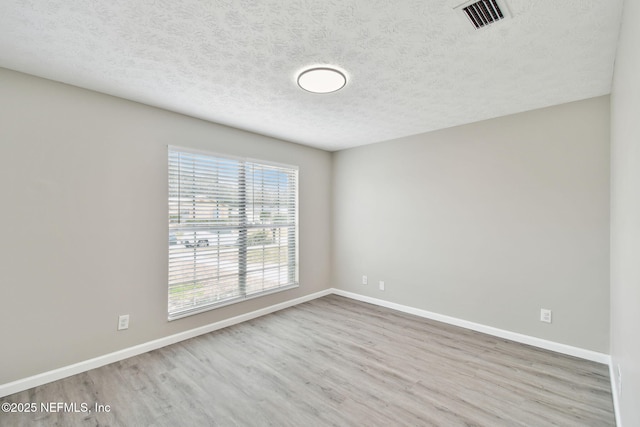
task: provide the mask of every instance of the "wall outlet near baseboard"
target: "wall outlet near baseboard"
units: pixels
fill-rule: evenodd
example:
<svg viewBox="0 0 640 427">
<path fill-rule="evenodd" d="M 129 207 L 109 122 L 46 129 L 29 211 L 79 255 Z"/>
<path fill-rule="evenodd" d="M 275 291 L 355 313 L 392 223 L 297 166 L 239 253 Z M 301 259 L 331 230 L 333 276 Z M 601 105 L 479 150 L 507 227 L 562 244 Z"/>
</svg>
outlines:
<svg viewBox="0 0 640 427">
<path fill-rule="evenodd" d="M 363 285 L 367 285 L 368 283 L 368 279 L 366 275 L 363 275 L 362 278 L 362 283 Z"/>
<path fill-rule="evenodd" d="M 128 329 L 129 325 L 129 315 L 127 314 L 125 315 L 120 315 L 118 319 L 118 330 L 124 330 Z"/>
<path fill-rule="evenodd" d="M 541 309 L 540 316 L 540 321 L 548 323 L 552 323 L 552 311 L 548 309 Z"/>
<path fill-rule="evenodd" d="M 386 290 L 385 289 L 385 282 L 383 281 L 379 281 L 379 289 L 382 291 Z"/>
</svg>

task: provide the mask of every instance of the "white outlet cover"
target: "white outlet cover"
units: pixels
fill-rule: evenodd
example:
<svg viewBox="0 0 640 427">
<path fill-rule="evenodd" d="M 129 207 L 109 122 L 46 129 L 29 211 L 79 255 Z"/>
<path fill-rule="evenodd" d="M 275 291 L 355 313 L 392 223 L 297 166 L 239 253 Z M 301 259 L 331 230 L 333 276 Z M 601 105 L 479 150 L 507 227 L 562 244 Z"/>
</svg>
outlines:
<svg viewBox="0 0 640 427">
<path fill-rule="evenodd" d="M 548 309 L 541 309 L 540 314 L 540 321 L 548 323 L 552 323 L 552 311 Z"/>
<path fill-rule="evenodd" d="M 362 278 L 362 284 L 364 285 L 368 284 L 368 279 L 366 275 L 363 275 Z"/>
<path fill-rule="evenodd" d="M 379 281 L 379 289 L 382 291 L 386 290 L 385 289 L 385 282 L 383 281 Z"/>
<path fill-rule="evenodd" d="M 124 330 L 128 329 L 129 325 L 129 315 L 127 314 L 128 315 L 123 315 L 119 316 L 118 323 L 118 330 Z"/>
</svg>

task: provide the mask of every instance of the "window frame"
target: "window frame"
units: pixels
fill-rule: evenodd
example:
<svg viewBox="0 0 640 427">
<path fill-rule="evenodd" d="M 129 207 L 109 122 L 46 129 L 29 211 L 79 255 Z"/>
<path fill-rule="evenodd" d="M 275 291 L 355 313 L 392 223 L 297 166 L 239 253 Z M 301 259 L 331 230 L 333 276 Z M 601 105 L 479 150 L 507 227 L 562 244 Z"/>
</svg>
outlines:
<svg viewBox="0 0 640 427">
<path fill-rule="evenodd" d="M 172 145 L 167 145 L 167 191 L 168 223 L 167 227 L 168 245 L 167 252 L 168 256 L 167 301 L 167 312 L 169 321 L 175 320 L 226 306 L 299 287 L 299 170 L 298 166 L 254 158 L 237 156 L 204 150 Z M 239 290 L 241 295 L 178 310 L 174 312 L 170 311 L 171 269 L 171 241 L 174 230 L 171 226 L 171 190 L 170 186 L 171 174 L 171 152 L 175 152 L 209 157 L 218 160 L 226 160 L 237 162 L 243 170 L 243 185 L 238 187 L 239 194 L 244 191 L 244 195 L 237 197 L 244 198 L 242 205 L 243 219 L 238 230 L 240 235 L 244 232 L 245 238 L 239 238 L 238 247 L 238 274 L 246 276 L 248 271 L 246 258 L 250 247 L 247 236 L 250 230 L 255 229 L 255 224 L 251 225 L 247 224 L 247 215 L 246 208 L 250 203 L 246 193 L 248 164 L 254 165 L 287 169 L 287 174 L 292 172 L 295 178 L 293 227 L 294 237 L 293 272 L 288 273 L 293 276 L 293 283 L 247 294 L 245 278 L 245 289 Z M 287 269 L 291 270 L 292 266 L 289 261 L 286 265 Z M 241 287 L 241 278 L 236 286 Z M 288 230 L 292 227 L 281 227 Z"/>
</svg>

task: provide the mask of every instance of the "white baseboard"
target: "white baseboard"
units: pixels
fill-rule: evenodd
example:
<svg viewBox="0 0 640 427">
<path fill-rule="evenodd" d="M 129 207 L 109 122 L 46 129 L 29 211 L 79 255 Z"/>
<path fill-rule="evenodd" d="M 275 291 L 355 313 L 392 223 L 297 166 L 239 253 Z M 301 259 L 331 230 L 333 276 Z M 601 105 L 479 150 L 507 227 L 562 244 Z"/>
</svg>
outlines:
<svg viewBox="0 0 640 427">
<path fill-rule="evenodd" d="M 567 345 L 497 328 L 476 323 L 440 314 L 371 297 L 365 296 L 360 294 L 333 288 L 332 293 L 338 295 L 411 314 L 430 319 L 476 331 L 545 349 L 605 364 L 610 364 L 610 356 L 606 354 Z"/>
<path fill-rule="evenodd" d="M 207 325 L 172 335 L 87 360 L 29 377 L 0 385 L 0 398 L 9 395 L 93 369 L 163 347 L 188 339 L 259 317 L 318 298 L 331 294 L 332 290 L 329 289 L 287 301 L 237 316 Z"/>
<path fill-rule="evenodd" d="M 618 377 L 614 366 L 613 357 L 609 364 L 609 371 L 611 383 L 611 389 L 613 400 L 614 411 L 616 420 L 616 427 L 622 427 L 620 410 L 619 401 L 619 397 L 618 389 L 619 391 Z"/>
<path fill-rule="evenodd" d="M 614 385 L 615 381 L 610 355 L 554 342 L 492 327 L 403 305 L 334 288 L 325 290 L 291 300 L 207 325 L 131 347 L 67 366 L 8 383 L 0 385 L 0 398 L 12 394 L 122 360 L 169 345 L 262 316 L 318 298 L 331 294 L 334 294 L 438 321 L 526 344 L 609 365 L 611 375 L 612 389 L 617 420 L 619 419 L 617 389 Z"/>
</svg>

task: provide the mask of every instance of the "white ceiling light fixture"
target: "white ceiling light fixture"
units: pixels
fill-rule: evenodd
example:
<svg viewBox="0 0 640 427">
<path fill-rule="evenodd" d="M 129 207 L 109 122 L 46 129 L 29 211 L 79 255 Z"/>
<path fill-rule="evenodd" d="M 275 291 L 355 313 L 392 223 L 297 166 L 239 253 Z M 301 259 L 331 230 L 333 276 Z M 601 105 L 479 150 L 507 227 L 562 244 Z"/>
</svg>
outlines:
<svg viewBox="0 0 640 427">
<path fill-rule="evenodd" d="M 298 85 L 303 89 L 309 92 L 322 94 L 335 92 L 341 89 L 346 85 L 347 81 L 346 74 L 336 68 L 328 67 L 314 67 L 301 72 L 298 76 L 297 81 Z"/>
</svg>

